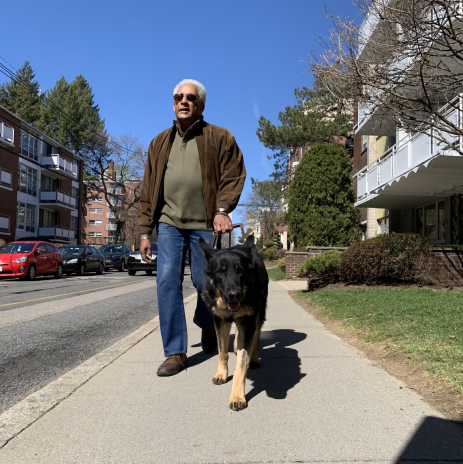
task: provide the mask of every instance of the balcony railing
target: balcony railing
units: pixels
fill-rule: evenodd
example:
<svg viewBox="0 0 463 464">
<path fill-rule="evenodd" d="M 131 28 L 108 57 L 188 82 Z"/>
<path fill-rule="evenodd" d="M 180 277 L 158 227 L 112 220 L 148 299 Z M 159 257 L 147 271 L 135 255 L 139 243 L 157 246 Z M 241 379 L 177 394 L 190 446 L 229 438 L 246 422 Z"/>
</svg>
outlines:
<svg viewBox="0 0 463 464">
<path fill-rule="evenodd" d="M 65 205 L 73 208 L 77 208 L 77 202 L 76 198 L 71 195 L 58 190 L 54 191 L 40 190 L 40 203 L 48 203 Z"/>
<path fill-rule="evenodd" d="M 47 156 L 42 156 L 42 165 L 48 168 L 65 171 L 67 173 L 77 178 L 78 176 L 78 167 L 77 165 L 58 155 L 49 155 Z"/>
<path fill-rule="evenodd" d="M 371 192 L 414 169 L 439 155 L 454 156 L 459 156 L 456 150 L 462 150 L 462 138 L 455 135 L 448 134 L 446 138 L 446 144 L 439 140 L 433 135 L 433 130 L 427 132 L 418 134 L 409 134 L 393 146 L 377 159 L 369 165 L 357 173 L 357 202 L 368 196 Z M 458 110 L 453 110 L 454 114 L 450 113 L 448 117 L 458 119 Z"/>
<path fill-rule="evenodd" d="M 39 227 L 39 236 L 43 237 L 47 237 L 56 239 L 75 240 L 75 231 L 71 229 L 64 228 L 62 227 L 57 226 L 53 227 Z"/>
<path fill-rule="evenodd" d="M 108 212 L 107 214 L 107 218 L 110 219 L 116 218 L 115 217 L 115 213 L 113 212 Z"/>
<path fill-rule="evenodd" d="M 106 230 L 110 230 L 113 231 L 117 230 L 117 225 L 115 224 L 107 224 L 106 226 Z"/>
<path fill-rule="evenodd" d="M 10 233 L 10 216 L 0 214 L 0 232 L 3 233 Z"/>
<path fill-rule="evenodd" d="M 12 172 L 8 170 L 1 168 L 0 169 L 0 186 L 11 188 L 12 186 Z"/>
</svg>

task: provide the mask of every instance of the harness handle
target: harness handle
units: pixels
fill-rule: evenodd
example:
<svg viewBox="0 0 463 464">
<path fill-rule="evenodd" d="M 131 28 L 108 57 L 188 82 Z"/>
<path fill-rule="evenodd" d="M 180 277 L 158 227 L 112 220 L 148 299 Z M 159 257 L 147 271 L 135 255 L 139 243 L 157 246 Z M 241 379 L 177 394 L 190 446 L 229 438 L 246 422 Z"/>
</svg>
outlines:
<svg viewBox="0 0 463 464">
<path fill-rule="evenodd" d="M 218 231 L 213 231 L 213 233 L 211 241 L 211 245 L 214 249 L 217 247 L 219 235 L 222 235 L 217 232 Z M 241 223 L 235 223 L 237 224 L 232 224 L 232 228 L 234 229 L 238 227 L 240 227 L 241 228 L 242 236 L 245 237 L 245 233 L 243 224 Z M 229 245 L 231 248 L 231 231 L 230 230 L 229 235 Z"/>
</svg>

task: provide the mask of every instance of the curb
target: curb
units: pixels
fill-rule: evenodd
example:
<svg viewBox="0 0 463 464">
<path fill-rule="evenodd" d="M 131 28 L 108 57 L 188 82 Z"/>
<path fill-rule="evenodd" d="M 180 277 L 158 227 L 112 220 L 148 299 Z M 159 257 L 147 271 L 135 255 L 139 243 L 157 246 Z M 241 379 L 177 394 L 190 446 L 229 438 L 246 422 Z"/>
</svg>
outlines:
<svg viewBox="0 0 463 464">
<path fill-rule="evenodd" d="M 26 429 L 48 412 L 58 405 L 109 365 L 153 332 L 159 328 L 159 316 L 157 316 L 135 331 L 106 349 L 81 364 L 58 379 L 52 382 L 24 399 L 0 415 L 0 449 L 4 447 L 7 443 Z M 198 297 L 195 293 L 184 299 L 184 304 L 191 302 Z"/>
</svg>

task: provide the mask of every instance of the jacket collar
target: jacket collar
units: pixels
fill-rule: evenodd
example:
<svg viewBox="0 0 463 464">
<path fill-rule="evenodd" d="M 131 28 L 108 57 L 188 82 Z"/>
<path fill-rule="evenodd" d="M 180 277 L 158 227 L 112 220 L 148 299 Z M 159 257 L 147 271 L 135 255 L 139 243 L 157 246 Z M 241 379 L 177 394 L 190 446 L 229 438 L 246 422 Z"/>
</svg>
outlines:
<svg viewBox="0 0 463 464">
<path fill-rule="evenodd" d="M 173 137 L 175 137 L 175 131 L 182 137 L 184 141 L 190 140 L 191 139 L 196 135 L 197 135 L 198 130 L 203 124 L 204 119 L 202 115 L 200 115 L 198 119 L 185 131 L 183 131 L 178 121 L 179 120 L 174 120 L 173 123 Z"/>
</svg>

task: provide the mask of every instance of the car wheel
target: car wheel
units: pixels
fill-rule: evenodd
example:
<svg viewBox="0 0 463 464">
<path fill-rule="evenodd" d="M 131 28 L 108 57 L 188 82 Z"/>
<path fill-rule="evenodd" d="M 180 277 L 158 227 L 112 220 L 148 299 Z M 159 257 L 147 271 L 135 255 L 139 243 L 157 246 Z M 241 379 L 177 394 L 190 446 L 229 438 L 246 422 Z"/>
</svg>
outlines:
<svg viewBox="0 0 463 464">
<path fill-rule="evenodd" d="M 124 272 L 125 270 L 125 265 L 124 261 L 121 261 L 121 264 L 119 268 L 118 269 L 119 272 Z"/>
<path fill-rule="evenodd" d="M 152 275 L 153 273 L 153 271 L 152 270 L 148 270 L 144 272 L 148 275 Z"/>
<path fill-rule="evenodd" d="M 61 278 L 63 274 L 63 266 L 60 264 L 59 263 L 57 270 L 54 275 L 55 278 Z"/>
<path fill-rule="evenodd" d="M 80 267 L 77 273 L 78 273 L 79 276 L 83 276 L 84 275 L 86 270 L 85 268 L 85 264 L 83 262 L 80 266 Z"/>
<path fill-rule="evenodd" d="M 28 268 L 26 279 L 31 281 L 35 279 L 36 275 L 36 269 L 34 265 L 30 265 L 29 270 Z"/>
<path fill-rule="evenodd" d="M 109 270 L 108 266 L 107 268 L 106 266 L 104 269 L 105 272 L 108 272 Z"/>
<path fill-rule="evenodd" d="M 95 272 L 100 275 L 103 274 L 104 270 L 104 266 L 103 263 L 100 263 L 98 270 Z"/>
<path fill-rule="evenodd" d="M 128 275 L 133 276 L 135 276 L 136 275 L 136 271 L 132 270 L 128 270 Z"/>
</svg>

